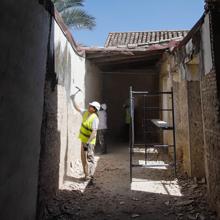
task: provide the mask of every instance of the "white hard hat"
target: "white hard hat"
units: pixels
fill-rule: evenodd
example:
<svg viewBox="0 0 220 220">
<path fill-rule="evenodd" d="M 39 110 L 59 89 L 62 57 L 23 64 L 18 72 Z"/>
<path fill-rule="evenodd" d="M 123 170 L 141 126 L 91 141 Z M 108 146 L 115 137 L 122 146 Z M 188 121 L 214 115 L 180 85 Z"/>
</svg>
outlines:
<svg viewBox="0 0 220 220">
<path fill-rule="evenodd" d="M 93 106 L 98 112 L 100 109 L 100 104 L 98 102 L 94 101 L 88 104 L 91 106 Z"/>
<path fill-rule="evenodd" d="M 107 108 L 107 106 L 104 102 L 102 105 L 101 103 L 101 108 L 104 110 L 108 109 Z"/>
</svg>

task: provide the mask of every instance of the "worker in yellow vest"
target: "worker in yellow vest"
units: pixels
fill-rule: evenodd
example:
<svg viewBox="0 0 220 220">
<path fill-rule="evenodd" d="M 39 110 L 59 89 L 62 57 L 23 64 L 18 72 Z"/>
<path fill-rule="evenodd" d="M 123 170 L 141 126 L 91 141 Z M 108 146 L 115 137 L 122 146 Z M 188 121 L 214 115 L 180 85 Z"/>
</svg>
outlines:
<svg viewBox="0 0 220 220">
<path fill-rule="evenodd" d="M 76 110 L 80 112 L 82 116 L 82 122 L 79 134 L 79 138 L 81 141 L 81 157 L 83 169 L 85 176 L 85 180 L 91 180 L 92 183 L 93 181 L 93 176 L 95 169 L 95 168 L 94 147 L 96 143 L 96 137 L 99 123 L 99 119 L 97 113 L 100 109 L 100 105 L 98 102 L 94 101 L 90 103 L 89 104 L 88 109 L 86 110 L 80 108 L 75 101 L 75 96 L 77 93 L 71 97 L 73 101 L 74 106 Z"/>
</svg>

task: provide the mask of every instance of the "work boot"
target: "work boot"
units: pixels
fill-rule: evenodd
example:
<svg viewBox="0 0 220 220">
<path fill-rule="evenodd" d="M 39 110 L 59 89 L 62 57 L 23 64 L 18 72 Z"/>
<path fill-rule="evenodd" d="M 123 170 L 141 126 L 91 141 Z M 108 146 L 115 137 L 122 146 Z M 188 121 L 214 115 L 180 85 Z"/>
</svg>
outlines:
<svg viewBox="0 0 220 220">
<path fill-rule="evenodd" d="M 91 177 L 89 181 L 87 186 L 94 186 L 95 184 L 95 182 L 94 177 Z"/>
</svg>

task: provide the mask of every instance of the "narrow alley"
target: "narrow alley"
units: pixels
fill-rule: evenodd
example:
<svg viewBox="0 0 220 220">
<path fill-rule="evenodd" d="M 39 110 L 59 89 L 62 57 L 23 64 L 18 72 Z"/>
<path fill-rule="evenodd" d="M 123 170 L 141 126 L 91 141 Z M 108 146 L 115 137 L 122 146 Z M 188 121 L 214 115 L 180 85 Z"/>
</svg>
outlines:
<svg viewBox="0 0 220 220">
<path fill-rule="evenodd" d="M 220 53 L 220 0 L 203 0 L 204 9 L 199 19 L 190 30 L 181 29 L 171 30 L 116 32 L 107 33 L 105 46 L 84 46 L 76 42 L 72 33 L 55 7 L 51 0 L 20 0 L 18 5 L 14 0 L 2 0 L 0 10 L 0 49 L 0 124 L 0 220 L 125 220 L 130 219 L 147 220 L 220 220 Z M 99 120 L 102 110 L 106 111 L 106 125 L 102 134 L 106 132 L 107 154 L 101 154 L 99 147 Z M 88 180 L 93 180 L 93 173 L 86 172 L 88 157 L 95 166 L 94 182 Z M 94 164 L 93 150 L 94 146 L 96 151 Z M 145 24 L 150 21 L 139 20 Z M 166 15 L 174 15 L 165 11 Z"/>
<path fill-rule="evenodd" d="M 204 180 L 198 181 L 184 177 L 175 178 L 172 174 L 172 170 L 162 169 L 140 169 L 135 170 L 135 174 L 131 185 L 129 179 L 129 148 L 124 144 L 119 145 L 115 144 L 110 144 L 111 151 L 107 154 L 103 155 L 97 154 L 96 159 L 95 185 L 90 185 L 82 180 L 83 174 L 80 161 L 76 161 L 72 168 L 72 171 L 66 180 L 63 186 L 53 198 L 49 201 L 42 219 L 66 220 L 71 219 L 98 219 L 102 220 L 106 219 L 119 220 L 125 219 L 173 220 L 213 220 L 217 219 L 215 214 L 209 210 L 206 200 L 205 184 Z"/>
</svg>

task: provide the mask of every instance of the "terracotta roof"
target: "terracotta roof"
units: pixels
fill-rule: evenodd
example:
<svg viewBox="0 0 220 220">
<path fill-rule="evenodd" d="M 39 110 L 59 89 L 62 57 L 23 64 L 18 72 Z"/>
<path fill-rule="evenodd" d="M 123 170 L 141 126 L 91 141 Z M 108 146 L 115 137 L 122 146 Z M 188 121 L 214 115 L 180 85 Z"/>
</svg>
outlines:
<svg viewBox="0 0 220 220">
<path fill-rule="evenodd" d="M 129 48 L 148 47 L 157 44 L 162 45 L 167 44 L 171 41 L 179 41 L 181 40 L 187 35 L 188 31 L 186 30 L 182 30 L 178 31 L 161 31 L 141 32 L 123 32 L 109 33 L 108 37 L 105 44 L 105 47 L 109 48 L 110 47 L 125 48 Z"/>
</svg>

